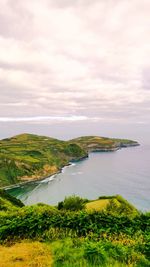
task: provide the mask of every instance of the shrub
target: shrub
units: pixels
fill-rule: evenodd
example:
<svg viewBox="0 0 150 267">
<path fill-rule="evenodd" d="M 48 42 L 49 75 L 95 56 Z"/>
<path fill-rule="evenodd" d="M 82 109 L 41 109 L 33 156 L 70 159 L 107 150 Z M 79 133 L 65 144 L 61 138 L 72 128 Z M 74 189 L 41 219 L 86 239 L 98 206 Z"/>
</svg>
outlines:
<svg viewBox="0 0 150 267">
<path fill-rule="evenodd" d="M 84 209 L 86 200 L 83 199 L 78 196 L 73 195 L 73 196 L 66 197 L 63 202 L 59 202 L 58 205 L 58 209 L 70 210 L 71 211 L 76 211 Z"/>
</svg>

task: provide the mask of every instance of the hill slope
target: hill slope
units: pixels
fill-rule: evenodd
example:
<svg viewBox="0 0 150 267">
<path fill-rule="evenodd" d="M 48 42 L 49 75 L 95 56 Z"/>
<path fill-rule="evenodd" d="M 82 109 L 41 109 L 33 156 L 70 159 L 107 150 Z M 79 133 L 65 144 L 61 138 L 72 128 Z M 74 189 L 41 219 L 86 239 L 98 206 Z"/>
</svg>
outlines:
<svg viewBox="0 0 150 267">
<path fill-rule="evenodd" d="M 38 179 L 49 176 L 60 171 L 62 167 L 68 164 L 72 160 L 77 160 L 87 156 L 87 152 L 76 144 L 72 144 L 64 141 L 62 141 L 52 138 L 40 136 L 28 134 L 24 134 L 0 141 L 0 186 L 5 186 L 17 183 L 21 181 L 26 181 L 36 179 Z"/>
<path fill-rule="evenodd" d="M 20 135 L 5 139 L 0 141 L 0 186 L 7 186 L 15 184 L 21 182 L 26 181 L 30 181 L 36 179 L 40 179 L 51 175 L 60 171 L 64 165 L 68 165 L 70 161 L 79 160 L 88 156 L 89 151 L 114 151 L 122 147 L 127 146 L 134 146 L 139 144 L 135 141 L 118 139 L 113 139 L 101 137 L 90 136 L 82 137 L 68 141 L 63 141 L 48 137 L 43 136 L 39 136 L 31 134 L 22 134 Z"/>
</svg>

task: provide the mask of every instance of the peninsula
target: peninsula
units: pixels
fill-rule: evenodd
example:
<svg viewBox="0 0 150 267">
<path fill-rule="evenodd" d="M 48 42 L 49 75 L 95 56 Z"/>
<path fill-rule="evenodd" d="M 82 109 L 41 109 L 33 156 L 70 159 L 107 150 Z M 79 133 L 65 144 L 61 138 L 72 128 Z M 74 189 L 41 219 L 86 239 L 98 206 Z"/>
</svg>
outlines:
<svg viewBox="0 0 150 267">
<path fill-rule="evenodd" d="M 110 138 L 95 136 L 85 136 L 74 139 L 68 141 L 64 141 L 49 137 L 35 135 L 33 134 L 28 134 L 24 133 L 10 138 L 4 139 L 0 141 L 0 187 L 3 187 L 13 185 L 19 183 L 41 179 L 45 178 L 56 173 L 60 172 L 63 167 L 70 164 L 70 162 L 77 161 L 87 157 L 90 152 L 98 151 L 100 152 L 115 151 L 123 147 L 134 146 L 140 145 L 135 141 L 124 139 L 120 139 Z"/>
</svg>

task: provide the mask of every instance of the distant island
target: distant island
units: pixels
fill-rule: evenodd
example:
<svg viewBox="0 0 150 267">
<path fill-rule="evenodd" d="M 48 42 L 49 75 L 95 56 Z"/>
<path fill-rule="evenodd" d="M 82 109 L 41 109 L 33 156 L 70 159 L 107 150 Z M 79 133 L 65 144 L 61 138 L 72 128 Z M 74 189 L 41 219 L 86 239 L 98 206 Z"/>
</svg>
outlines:
<svg viewBox="0 0 150 267">
<path fill-rule="evenodd" d="M 0 187 L 4 187 L 14 185 L 19 183 L 42 179 L 57 173 L 61 171 L 63 167 L 68 165 L 74 161 L 78 161 L 87 157 L 90 152 L 94 152 L 98 151 L 100 152 L 115 151 L 123 147 L 138 146 L 139 142 L 126 139 L 122 139 L 110 138 L 95 136 L 85 136 L 66 141 L 59 140 L 54 138 L 25 133 L 10 138 L 4 139 L 0 141 Z"/>
</svg>

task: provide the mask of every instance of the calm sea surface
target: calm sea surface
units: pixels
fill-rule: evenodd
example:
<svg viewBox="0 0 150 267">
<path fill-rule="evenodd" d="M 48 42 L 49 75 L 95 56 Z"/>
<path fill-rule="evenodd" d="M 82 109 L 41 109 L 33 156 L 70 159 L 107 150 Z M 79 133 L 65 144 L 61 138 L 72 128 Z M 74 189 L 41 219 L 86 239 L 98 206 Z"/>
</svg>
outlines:
<svg viewBox="0 0 150 267">
<path fill-rule="evenodd" d="M 91 153 L 88 159 L 83 160 L 63 169 L 61 173 L 39 182 L 27 184 L 10 190 L 9 191 L 12 195 L 16 196 L 26 204 L 32 204 L 40 202 L 51 204 L 56 204 L 67 196 L 74 194 L 81 196 L 85 198 L 94 199 L 102 195 L 110 195 L 119 194 L 121 195 L 132 203 L 138 208 L 143 211 L 150 210 L 150 146 L 140 145 L 142 146 L 126 148 L 113 152 L 103 152 Z"/>
</svg>

